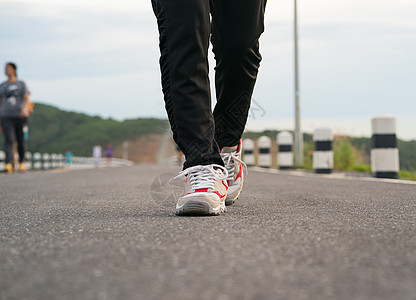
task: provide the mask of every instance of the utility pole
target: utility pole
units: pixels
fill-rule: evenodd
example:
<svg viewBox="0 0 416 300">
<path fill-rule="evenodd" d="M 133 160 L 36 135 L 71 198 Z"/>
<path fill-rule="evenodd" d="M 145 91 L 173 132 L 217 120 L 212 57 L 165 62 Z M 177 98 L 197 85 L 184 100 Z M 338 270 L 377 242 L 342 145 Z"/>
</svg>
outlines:
<svg viewBox="0 0 416 300">
<path fill-rule="evenodd" d="M 298 40 L 297 17 L 297 0 L 294 0 L 294 54 L 295 72 L 294 70 L 295 78 L 295 123 L 294 146 L 294 158 L 295 166 L 303 166 L 303 136 L 301 131 L 300 116 L 300 102 L 299 83 L 299 79 L 298 48 Z"/>
</svg>

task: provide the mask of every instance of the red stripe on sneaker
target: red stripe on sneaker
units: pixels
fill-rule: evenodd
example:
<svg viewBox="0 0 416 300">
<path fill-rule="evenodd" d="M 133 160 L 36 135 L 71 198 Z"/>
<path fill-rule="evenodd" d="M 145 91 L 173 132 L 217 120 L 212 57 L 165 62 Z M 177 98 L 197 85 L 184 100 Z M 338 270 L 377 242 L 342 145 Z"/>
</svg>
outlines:
<svg viewBox="0 0 416 300">
<path fill-rule="evenodd" d="M 242 176 L 242 168 L 240 163 L 240 165 L 239 172 L 236 177 L 235 181 L 240 177 Z"/>
<path fill-rule="evenodd" d="M 212 192 L 216 194 L 221 198 L 222 198 L 226 196 L 226 194 L 223 194 L 223 195 L 218 192 L 219 191 L 216 191 Z"/>
<path fill-rule="evenodd" d="M 185 195 L 187 195 L 198 192 L 208 192 L 208 188 L 203 188 L 201 189 L 197 189 L 193 192 L 190 192 Z"/>
</svg>

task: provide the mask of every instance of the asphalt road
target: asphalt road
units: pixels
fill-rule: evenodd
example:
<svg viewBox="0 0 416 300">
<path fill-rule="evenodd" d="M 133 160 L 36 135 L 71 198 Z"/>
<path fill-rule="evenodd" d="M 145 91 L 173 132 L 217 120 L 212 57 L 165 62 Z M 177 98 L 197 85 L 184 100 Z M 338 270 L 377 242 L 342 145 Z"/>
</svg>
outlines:
<svg viewBox="0 0 416 300">
<path fill-rule="evenodd" d="M 243 193 L 235 205 L 231 206 L 225 214 L 215 217 L 178 217 L 174 215 L 175 197 L 181 193 L 181 185 L 165 182 L 178 170 L 161 166 L 135 166 L 63 172 L 46 172 L 6 175 L 0 174 L 0 299 L 78 299 L 121 299 L 349 299 L 416 299 L 416 185 L 410 185 L 368 181 L 359 178 L 351 180 L 327 178 L 323 176 L 293 176 L 286 173 L 274 174 L 249 171 Z"/>
</svg>

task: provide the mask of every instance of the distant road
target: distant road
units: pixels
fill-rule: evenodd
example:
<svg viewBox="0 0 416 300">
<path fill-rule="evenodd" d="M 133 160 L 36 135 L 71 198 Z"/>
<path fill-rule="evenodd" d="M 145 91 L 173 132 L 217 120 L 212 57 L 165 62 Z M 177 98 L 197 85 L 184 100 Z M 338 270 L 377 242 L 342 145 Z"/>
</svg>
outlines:
<svg viewBox="0 0 416 300">
<path fill-rule="evenodd" d="M 0 299 L 57 299 L 61 300 L 112 299 L 320 299 L 416 299 L 416 185 L 369 181 L 358 179 L 336 179 L 319 176 L 298 176 L 249 171 L 244 191 L 239 200 L 223 215 L 216 217 L 178 217 L 174 215 L 175 197 L 181 193 L 181 184 L 165 182 L 179 169 L 160 166 L 140 165 L 142 166 L 80 170 L 65 172 L 43 172 L 7 175 L 0 174 Z"/>
</svg>

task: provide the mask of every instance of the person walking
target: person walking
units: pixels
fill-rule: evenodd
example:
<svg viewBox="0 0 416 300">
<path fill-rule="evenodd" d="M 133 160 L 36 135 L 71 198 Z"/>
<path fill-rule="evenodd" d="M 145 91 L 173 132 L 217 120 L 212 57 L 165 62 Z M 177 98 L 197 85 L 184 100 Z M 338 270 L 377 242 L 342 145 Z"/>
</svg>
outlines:
<svg viewBox="0 0 416 300">
<path fill-rule="evenodd" d="M 65 158 L 65 167 L 66 169 L 70 169 L 72 163 L 73 153 L 70 149 L 67 149 L 64 154 Z"/>
<path fill-rule="evenodd" d="M 105 153 L 106 157 L 107 166 L 108 168 L 111 164 L 111 162 L 113 155 L 113 148 L 111 144 L 109 143 L 108 143 L 105 149 Z"/>
<path fill-rule="evenodd" d="M 226 210 L 225 205 L 233 204 L 238 197 L 243 186 L 243 177 L 241 155 L 241 139 L 247 119 L 254 87 L 261 59 L 259 51 L 259 38 L 264 30 L 264 16 L 266 0 L 152 0 L 152 6 L 157 20 L 159 32 L 161 82 L 164 95 L 165 106 L 175 142 L 186 156 L 183 169 L 176 178 L 186 177 L 186 188 L 185 195 L 177 200 L 176 215 L 213 215 L 220 214 Z M 215 81 L 217 104 L 212 112 L 208 66 L 208 50 L 210 37 L 216 62 L 215 73 Z"/>
<path fill-rule="evenodd" d="M 100 164 L 100 160 L 102 156 L 102 148 L 99 144 L 95 144 L 93 147 L 93 152 L 94 164 L 96 168 L 98 168 Z"/>
<path fill-rule="evenodd" d="M 8 78 L 8 80 L 0 85 L 0 115 L 1 123 L 0 130 L 4 131 L 5 141 L 5 151 L 6 155 L 5 162 L 5 172 L 9 173 L 13 172 L 12 160 L 13 152 L 13 146 L 15 139 L 17 142 L 17 148 L 19 156 L 19 171 L 25 172 L 26 168 L 24 163 L 25 157 L 24 134 L 23 129 L 27 123 L 27 119 L 31 112 L 31 107 L 29 99 L 29 91 L 26 85 L 23 81 L 17 79 L 17 67 L 15 63 L 10 62 L 5 64 L 5 74 Z"/>
</svg>

